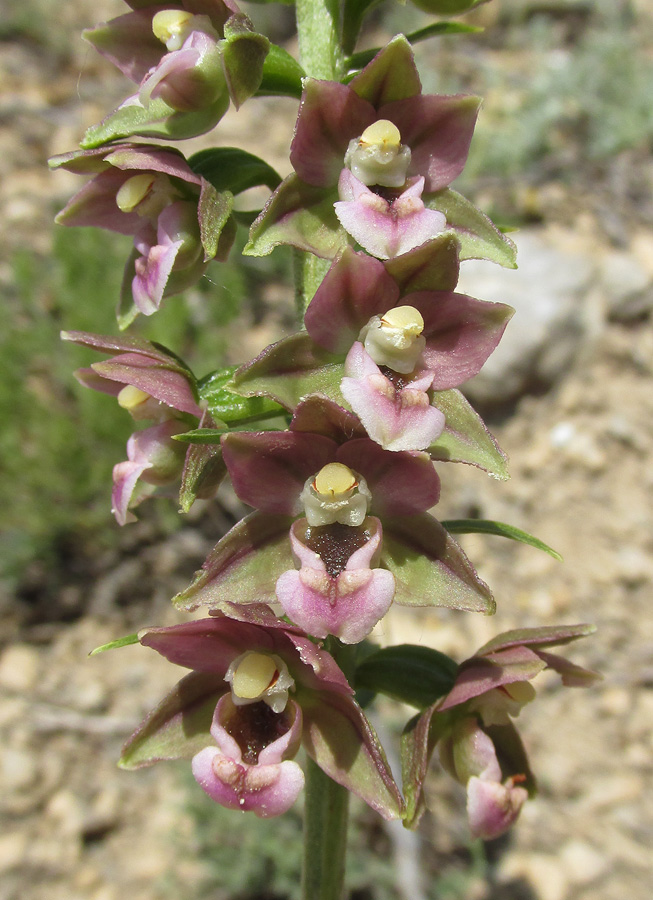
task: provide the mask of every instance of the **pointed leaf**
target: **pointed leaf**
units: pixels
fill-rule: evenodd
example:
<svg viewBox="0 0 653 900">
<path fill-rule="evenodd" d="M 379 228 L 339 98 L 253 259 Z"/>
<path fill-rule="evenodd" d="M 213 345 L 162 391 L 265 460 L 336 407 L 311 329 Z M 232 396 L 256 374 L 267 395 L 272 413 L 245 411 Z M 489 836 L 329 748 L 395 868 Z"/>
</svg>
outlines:
<svg viewBox="0 0 653 900">
<path fill-rule="evenodd" d="M 460 259 L 486 259 L 508 268 L 516 268 L 516 246 L 511 240 L 500 232 L 487 216 L 460 194 L 447 188 L 432 194 L 424 194 L 422 198 L 427 208 L 442 212 L 445 216 L 448 224 L 460 242 Z"/>
<path fill-rule="evenodd" d="M 273 401 L 263 397 L 243 396 L 234 389 L 233 375 L 238 367 L 234 366 L 218 370 L 204 377 L 198 384 L 199 397 L 206 403 L 207 407 L 213 418 L 228 424 L 237 423 L 242 425 L 265 418 L 278 415 L 283 412 L 280 406 Z"/>
<path fill-rule="evenodd" d="M 205 747 L 214 744 L 210 731 L 214 711 L 219 699 L 228 688 L 222 677 L 210 674 L 193 672 L 181 680 L 159 705 L 144 721 L 125 744 L 119 762 L 121 768 L 134 769 L 153 764 L 158 761 L 182 758 L 190 758 Z"/>
<path fill-rule="evenodd" d="M 228 191 L 235 195 L 256 186 L 264 185 L 274 190 L 282 180 L 277 172 L 263 160 L 253 154 L 237 148 L 227 147 L 217 147 L 200 151 L 189 158 L 188 164 L 193 171 L 211 183 L 217 191 Z"/>
<path fill-rule="evenodd" d="M 434 460 L 460 462 L 476 466 L 484 470 L 497 479 L 502 480 L 508 479 L 507 458 L 485 426 L 482 420 L 458 389 L 434 392 L 432 404 L 442 411 L 445 416 L 445 429 L 442 435 L 430 446 L 428 451 Z"/>
<path fill-rule="evenodd" d="M 219 610 L 225 602 L 242 604 L 276 602 L 275 588 L 277 579 L 283 572 L 295 568 L 289 538 L 291 517 L 253 513 L 243 519 L 221 539 L 210 554 L 190 585 L 172 600 L 178 609 L 192 610 L 202 606 Z"/>
<path fill-rule="evenodd" d="M 490 520 L 472 519 L 461 519 L 457 520 L 450 520 L 441 522 L 449 533 L 477 533 L 490 534 L 505 537 L 528 545 L 545 552 L 561 562 L 562 558 L 560 554 L 542 541 L 526 532 L 508 524 Z"/>
<path fill-rule="evenodd" d="M 380 564 L 391 571 L 396 581 L 395 603 L 408 606 L 442 606 L 450 608 L 494 614 L 495 603 L 487 586 L 479 577 L 460 547 L 434 518 L 426 513 L 418 515 L 385 519 L 383 523 L 383 545 Z"/>
<path fill-rule="evenodd" d="M 292 173 L 279 186 L 253 224 L 250 232 L 249 241 L 243 252 L 246 256 L 266 256 L 278 245 L 289 244 L 323 258 L 333 258 L 347 243 L 347 236 L 336 216 L 333 203 L 338 199 L 336 189 L 328 190 L 306 184 Z"/>
<path fill-rule="evenodd" d="M 411 45 L 435 36 L 458 34 L 466 34 L 481 33 L 484 29 L 480 27 L 458 23 L 441 21 L 433 23 L 406 35 L 406 39 Z M 367 65 L 382 48 L 377 47 L 371 49 L 358 52 L 351 55 L 348 60 L 348 66 L 350 70 L 360 69 Z M 369 1 L 364 4 L 369 7 Z"/>
<path fill-rule="evenodd" d="M 366 688 L 376 693 L 382 693 L 400 701 L 419 708 L 427 707 L 450 691 L 454 684 L 458 668 L 454 660 L 434 649 L 416 645 L 404 644 L 382 649 L 370 655 L 356 668 L 356 688 Z"/>
<path fill-rule="evenodd" d="M 263 66 L 263 74 L 261 83 L 257 92 L 257 96 L 278 95 L 290 96 L 299 99 L 302 92 L 302 80 L 305 76 L 305 72 L 299 63 L 285 50 L 277 45 L 272 43 L 270 47 Z"/>
<path fill-rule="evenodd" d="M 533 628 L 514 629 L 496 636 L 477 651 L 475 656 L 480 656 L 500 652 L 515 646 L 533 646 L 537 649 L 544 647 L 558 646 L 567 644 L 596 632 L 596 626 L 584 624 L 578 625 L 544 626 Z"/>
<path fill-rule="evenodd" d="M 305 332 L 301 332 L 284 339 L 270 346 L 252 362 L 236 371 L 233 380 L 234 387 L 241 393 L 250 396 L 263 394 L 273 398 L 291 411 L 309 394 L 323 394 L 342 406 L 347 406 L 340 392 L 340 385 L 344 372 L 342 359 L 318 347 Z"/>
<path fill-rule="evenodd" d="M 138 633 L 134 633 L 104 644 L 97 647 L 90 652 L 88 656 L 94 656 L 105 651 L 119 648 L 133 644 L 139 643 L 139 638 Z"/>
</svg>

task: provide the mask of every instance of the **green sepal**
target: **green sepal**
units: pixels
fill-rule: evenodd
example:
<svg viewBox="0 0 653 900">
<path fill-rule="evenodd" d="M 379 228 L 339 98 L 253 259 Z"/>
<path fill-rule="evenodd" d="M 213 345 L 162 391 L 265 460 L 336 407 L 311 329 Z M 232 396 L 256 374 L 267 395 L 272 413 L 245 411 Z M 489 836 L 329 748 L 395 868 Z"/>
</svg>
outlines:
<svg viewBox="0 0 653 900">
<path fill-rule="evenodd" d="M 436 22 L 410 33 L 405 36 L 407 41 L 412 45 L 435 36 L 458 34 L 471 34 L 481 32 L 485 29 L 481 27 L 449 22 Z M 358 70 L 367 65 L 382 48 L 377 47 L 371 49 L 352 54 L 347 61 L 349 70 Z"/>
<path fill-rule="evenodd" d="M 385 104 L 416 96 L 421 93 L 421 84 L 412 49 L 405 36 L 400 34 L 395 36 L 382 50 L 376 52 L 373 62 L 351 80 L 351 86 L 354 92 L 377 108 Z"/>
<path fill-rule="evenodd" d="M 459 240 L 453 233 L 449 232 L 438 236 L 427 242 L 405 253 L 384 262 L 386 270 L 396 282 L 400 289 L 402 295 L 422 291 L 454 291 L 458 282 L 459 274 Z"/>
<path fill-rule="evenodd" d="M 223 260 L 227 257 L 235 236 L 235 227 L 227 227 L 233 210 L 234 198 L 230 191 L 217 191 L 213 185 L 207 181 L 203 187 L 198 206 L 198 216 L 201 240 L 205 261 L 219 257 Z"/>
<path fill-rule="evenodd" d="M 116 649 L 134 644 L 139 643 L 139 638 L 138 633 L 134 633 L 104 644 L 97 647 L 90 652 L 88 656 L 94 656 L 98 654 L 109 650 Z"/>
<path fill-rule="evenodd" d="M 272 400 L 258 396 L 242 396 L 237 390 L 238 385 L 233 376 L 238 367 L 232 366 L 214 372 L 205 377 L 198 382 L 198 391 L 200 399 L 205 402 L 210 413 L 213 418 L 229 425 L 236 423 L 241 425 L 272 417 L 283 413 L 282 408 Z"/>
<path fill-rule="evenodd" d="M 411 0 L 415 6 L 429 14 L 449 16 L 461 15 L 489 1 L 487 0 Z"/>
<path fill-rule="evenodd" d="M 458 668 L 457 664 L 453 659 L 434 649 L 417 645 L 403 644 L 381 649 L 366 658 L 356 669 L 356 686 L 389 696 L 396 700 L 421 709 L 430 705 L 450 691 L 454 684 Z"/>
<path fill-rule="evenodd" d="M 337 191 L 305 184 L 296 174 L 291 174 L 281 183 L 251 227 L 249 239 L 242 253 L 247 256 L 266 256 L 278 245 L 289 244 L 324 258 L 333 258 L 347 243 L 347 236 L 335 213 L 334 202 L 337 198 Z"/>
<path fill-rule="evenodd" d="M 257 96 L 289 96 L 299 99 L 302 93 L 302 79 L 306 76 L 304 70 L 297 60 L 283 48 L 271 43 L 263 67 L 263 74 L 260 86 L 257 92 Z"/>
<path fill-rule="evenodd" d="M 238 148 L 228 147 L 217 147 L 200 151 L 189 158 L 188 164 L 193 171 L 204 178 L 218 191 L 228 191 L 235 195 L 254 187 L 262 185 L 274 190 L 281 181 L 281 177 L 269 164 L 255 155 Z"/>
<path fill-rule="evenodd" d="M 412 516 L 385 518 L 383 524 L 383 544 L 379 564 L 390 571 L 395 577 L 396 588 L 394 603 L 414 607 L 441 607 L 494 614 L 496 606 L 489 588 L 479 577 L 461 548 L 436 519 L 426 513 Z"/>
<path fill-rule="evenodd" d="M 224 39 L 217 44 L 221 52 L 224 71 L 230 96 L 237 109 L 258 90 L 262 78 L 264 63 L 270 44 L 269 40 L 263 35 L 253 31 L 251 22 L 245 14 L 236 14 L 229 17 L 224 26 Z"/>
<path fill-rule="evenodd" d="M 213 715 L 218 701 L 228 688 L 222 677 L 207 673 L 193 672 L 181 680 L 139 727 L 124 745 L 118 764 L 122 769 L 134 769 L 150 765 L 161 760 L 190 759 L 199 751 L 214 744 L 210 731 Z"/>
<path fill-rule="evenodd" d="M 344 373 L 342 358 L 334 355 L 317 346 L 305 332 L 299 332 L 268 347 L 260 356 L 237 371 L 233 379 L 233 385 L 240 392 L 248 396 L 265 395 L 272 398 L 289 410 L 293 410 L 303 398 L 310 394 L 321 393 L 340 405 L 348 408 L 340 392 L 340 384 Z"/>
<path fill-rule="evenodd" d="M 452 389 L 445 391 L 434 392 L 432 404 L 445 414 L 445 429 L 441 436 L 427 449 L 433 460 L 460 462 L 472 465 L 480 468 L 499 480 L 506 480 L 509 476 L 507 465 L 507 458 L 485 426 L 482 420 L 459 390 Z"/>
<path fill-rule="evenodd" d="M 136 135 L 147 137 L 157 137 L 175 140 L 189 138 L 209 130 L 222 118 L 229 106 L 229 96 L 226 90 L 209 106 L 197 111 L 177 111 L 159 98 L 150 101 L 146 107 L 135 105 L 119 107 L 99 123 L 88 128 L 80 144 L 82 149 L 92 149 L 114 141 Z"/>
<path fill-rule="evenodd" d="M 187 514 L 196 499 L 211 499 L 214 495 L 227 473 L 226 465 L 223 459 L 221 447 L 206 442 L 188 447 L 182 473 L 179 500 L 181 511 Z M 212 429 L 201 429 L 206 432 Z"/>
<path fill-rule="evenodd" d="M 465 534 L 470 533 L 479 533 L 499 536 L 523 543 L 545 552 L 560 562 L 563 558 L 559 553 L 539 539 L 528 533 L 511 525 L 491 520 L 471 519 L 461 519 L 457 520 L 450 520 L 441 522 L 449 533 Z"/>
<path fill-rule="evenodd" d="M 268 603 L 276 601 L 276 581 L 283 572 L 295 568 L 289 538 L 289 532 L 293 519 L 287 516 L 252 513 L 234 526 L 218 543 L 211 552 L 189 586 L 173 598 L 173 603 L 178 609 L 193 610 L 201 606 L 211 609 L 222 609 L 225 603 L 249 604 L 254 603 Z"/>
<path fill-rule="evenodd" d="M 483 259 L 497 263 L 507 268 L 517 268 L 516 256 L 517 250 L 515 244 L 498 229 L 485 214 L 460 194 L 449 188 L 437 192 L 423 195 L 422 199 L 427 208 L 440 211 L 445 215 L 448 227 L 453 230 L 460 243 L 460 259 Z"/>
<path fill-rule="evenodd" d="M 436 713 L 434 706 L 430 706 L 422 713 L 416 716 L 407 723 L 401 739 L 402 787 L 405 801 L 404 826 L 409 829 L 415 828 L 426 808 L 423 787 L 431 757 L 438 742 L 448 730 L 453 717 L 450 712 Z"/>
</svg>

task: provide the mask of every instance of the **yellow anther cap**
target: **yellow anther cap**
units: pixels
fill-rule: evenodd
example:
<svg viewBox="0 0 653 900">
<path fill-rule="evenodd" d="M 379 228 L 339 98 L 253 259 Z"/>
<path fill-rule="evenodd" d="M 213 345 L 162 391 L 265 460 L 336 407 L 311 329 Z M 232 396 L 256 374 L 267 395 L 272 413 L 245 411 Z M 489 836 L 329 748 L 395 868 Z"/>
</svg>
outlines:
<svg viewBox="0 0 653 900">
<path fill-rule="evenodd" d="M 144 173 L 130 177 L 125 181 L 116 194 L 116 204 L 120 210 L 127 213 L 132 211 L 146 198 L 152 187 L 155 181 L 155 175 L 151 173 Z"/>
<path fill-rule="evenodd" d="M 366 128 L 359 139 L 359 145 L 376 145 L 388 148 L 399 148 L 401 141 L 401 135 L 399 130 L 390 120 L 380 119 Z"/>
<path fill-rule="evenodd" d="M 390 328 L 400 330 L 406 335 L 417 336 L 423 332 L 424 328 L 424 321 L 422 316 L 416 308 L 407 305 L 405 306 L 399 306 L 389 310 L 381 318 L 381 325 Z"/>
<path fill-rule="evenodd" d="M 155 37 L 166 45 L 173 38 L 181 34 L 186 28 L 193 17 L 192 13 L 177 9 L 170 10 L 161 10 L 154 15 L 152 22 L 152 29 Z"/>
<path fill-rule="evenodd" d="M 231 683 L 234 694 L 242 700 L 253 700 L 259 697 L 274 684 L 279 674 L 274 660 L 269 656 L 255 652 L 246 654 L 237 666 L 233 674 L 233 678 Z"/>
<path fill-rule="evenodd" d="M 345 494 L 357 486 L 357 480 L 353 472 L 346 466 L 340 463 L 330 463 L 323 467 L 316 476 L 313 485 L 316 492 L 323 496 L 336 496 Z"/>
<path fill-rule="evenodd" d="M 134 409 L 149 399 L 151 395 L 131 385 L 127 385 L 121 390 L 117 396 L 118 403 L 123 408 L 129 411 Z"/>
</svg>

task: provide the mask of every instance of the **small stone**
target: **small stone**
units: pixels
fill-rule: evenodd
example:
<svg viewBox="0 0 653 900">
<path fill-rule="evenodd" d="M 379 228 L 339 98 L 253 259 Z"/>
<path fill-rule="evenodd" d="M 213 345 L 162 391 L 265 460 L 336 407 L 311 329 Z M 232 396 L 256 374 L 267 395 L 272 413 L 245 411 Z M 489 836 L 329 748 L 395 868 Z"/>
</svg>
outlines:
<svg viewBox="0 0 653 900">
<path fill-rule="evenodd" d="M 578 840 L 572 840 L 562 849 L 561 858 L 565 872 L 570 883 L 576 885 L 584 885 L 589 884 L 599 878 L 609 868 L 609 860 L 602 854 L 585 842 Z"/>
<path fill-rule="evenodd" d="M 0 872 L 7 872 L 13 868 L 24 865 L 25 854 L 28 846 L 29 840 L 28 836 L 25 832 L 13 831 L 0 836 Z"/>
<path fill-rule="evenodd" d="M 503 883 L 521 879 L 525 880 L 538 900 L 564 900 L 567 894 L 568 882 L 559 860 L 552 856 L 545 854 L 525 854 L 520 856 L 509 855 L 504 858 L 497 872 L 498 880 Z"/>
<path fill-rule="evenodd" d="M 19 692 L 29 692 L 34 688 L 38 680 L 40 664 L 39 653 L 35 648 L 26 644 L 13 644 L 4 651 L 0 660 L 0 686 L 7 690 Z"/>
<path fill-rule="evenodd" d="M 70 790 L 62 789 L 51 798 L 46 807 L 46 815 L 56 822 L 57 834 L 78 836 L 82 829 L 83 813 L 80 801 Z"/>
<path fill-rule="evenodd" d="M 2 748 L 0 759 L 0 769 L 2 776 L 3 792 L 21 792 L 34 783 L 37 777 L 38 769 L 34 756 L 29 752 L 11 747 Z"/>
<path fill-rule="evenodd" d="M 600 700 L 600 705 L 602 710 L 610 715 L 619 716 L 626 714 L 630 710 L 632 701 L 630 692 L 623 688 L 612 687 L 603 691 Z"/>
</svg>

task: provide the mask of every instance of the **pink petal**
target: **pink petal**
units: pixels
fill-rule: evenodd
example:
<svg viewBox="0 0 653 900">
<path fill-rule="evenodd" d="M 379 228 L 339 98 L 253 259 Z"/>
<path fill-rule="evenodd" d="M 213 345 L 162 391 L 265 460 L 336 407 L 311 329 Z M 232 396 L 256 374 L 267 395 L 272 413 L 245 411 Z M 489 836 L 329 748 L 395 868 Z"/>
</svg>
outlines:
<svg viewBox="0 0 653 900">
<path fill-rule="evenodd" d="M 421 200 L 424 179 L 420 178 L 396 200 L 390 203 L 371 191 L 355 178 L 348 169 L 343 169 L 339 183 L 339 195 L 346 198 L 334 204 L 336 215 L 345 229 L 367 252 L 380 259 L 389 259 L 407 252 L 431 239 L 442 232 L 446 226 L 446 219 L 442 213 L 426 208 Z"/>
<path fill-rule="evenodd" d="M 486 781 L 476 777 L 471 777 L 467 786 L 467 810 L 470 827 L 473 836 L 485 840 L 491 840 L 500 836 L 514 824 L 524 803 L 528 797 L 527 789 L 514 785 L 510 779 L 505 784 L 495 781 Z"/>
<path fill-rule="evenodd" d="M 341 392 L 351 407 L 361 420 L 369 436 L 384 448 L 392 451 L 409 450 L 422 450 L 428 448 L 443 431 L 445 423 L 444 415 L 431 404 L 425 389 L 432 382 L 432 376 L 421 377 L 400 390 L 395 388 L 368 356 L 361 344 L 357 342 L 352 348 L 345 363 L 346 376 L 341 383 Z"/>
<path fill-rule="evenodd" d="M 289 760 L 273 765 L 248 766 L 222 754 L 217 748 L 208 747 L 201 751 L 192 760 L 192 773 L 200 786 L 214 801 L 227 808 L 254 812 L 260 819 L 281 815 L 293 805 L 304 785 L 304 775 L 298 764 Z"/>
</svg>

